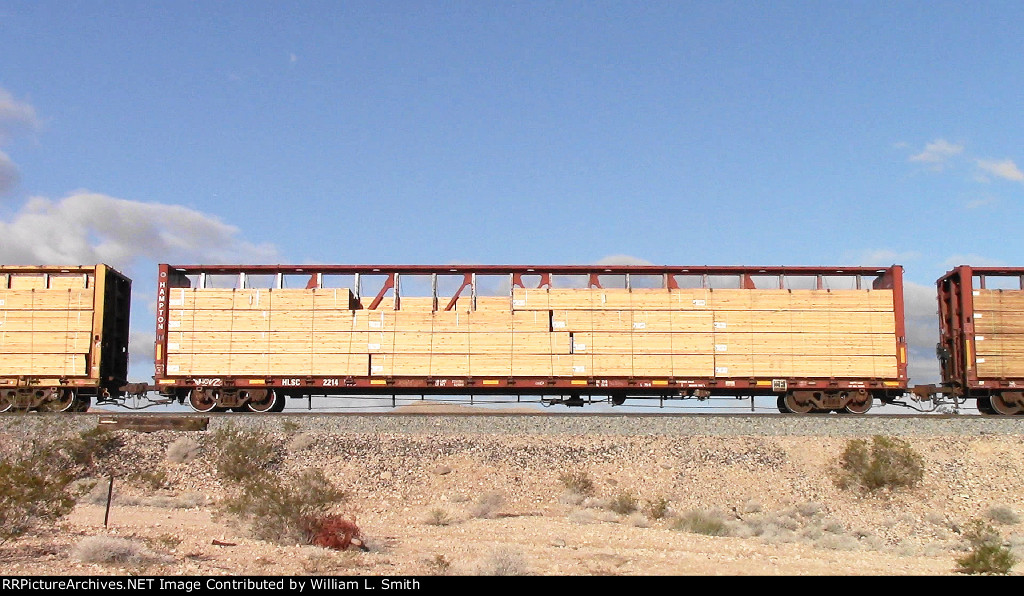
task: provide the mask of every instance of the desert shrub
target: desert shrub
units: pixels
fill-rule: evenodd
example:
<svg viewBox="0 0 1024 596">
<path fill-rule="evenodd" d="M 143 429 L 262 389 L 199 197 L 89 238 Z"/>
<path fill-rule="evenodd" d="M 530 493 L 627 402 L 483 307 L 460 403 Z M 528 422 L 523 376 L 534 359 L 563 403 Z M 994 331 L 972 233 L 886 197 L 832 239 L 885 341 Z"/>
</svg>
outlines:
<svg viewBox="0 0 1024 596">
<path fill-rule="evenodd" d="M 492 491 L 480 495 L 474 502 L 470 508 L 470 512 L 474 517 L 483 518 L 489 518 L 504 505 L 505 499 L 501 493 Z"/>
<path fill-rule="evenodd" d="M 39 524 L 52 523 L 64 517 L 74 508 L 77 498 L 91 486 L 76 483 L 78 471 L 70 454 L 57 443 L 34 443 L 28 449 L 14 450 L 0 455 L 0 544 L 15 539 Z"/>
<path fill-rule="evenodd" d="M 165 470 L 158 469 L 154 470 L 141 470 L 136 472 L 130 476 L 130 480 L 133 482 L 154 490 L 159 490 L 165 488 L 169 488 L 168 476 Z"/>
<path fill-rule="evenodd" d="M 1011 507 L 999 505 L 1001 506 L 992 506 L 987 512 L 988 519 L 994 522 L 1006 525 L 1012 525 L 1020 522 L 1020 517 Z"/>
<path fill-rule="evenodd" d="M 841 458 L 840 468 L 837 473 L 836 484 L 842 488 L 861 486 L 870 491 L 886 488 L 914 487 L 923 479 L 924 459 L 915 452 L 908 442 L 895 438 L 874 436 L 870 448 L 865 440 L 859 439 L 849 440 Z"/>
<path fill-rule="evenodd" d="M 453 519 L 447 511 L 441 508 L 432 508 L 425 514 L 424 521 L 425 524 L 435 526 L 445 526 L 453 523 Z"/>
<path fill-rule="evenodd" d="M 612 498 L 607 507 L 618 514 L 627 515 L 637 511 L 638 507 L 637 498 L 631 492 L 625 491 L 619 493 Z"/>
<path fill-rule="evenodd" d="M 964 532 L 964 536 L 968 541 L 972 550 L 965 556 L 957 559 L 958 571 L 967 574 L 1007 574 L 1017 562 L 1010 550 L 1003 545 L 1003 539 L 997 531 L 982 520 L 973 520 Z"/>
<path fill-rule="evenodd" d="M 725 519 L 720 514 L 711 511 L 695 510 L 686 513 L 675 520 L 672 526 L 673 529 L 711 536 L 727 536 L 729 533 L 728 526 Z"/>
<path fill-rule="evenodd" d="M 593 481 L 587 473 L 582 471 L 573 471 L 571 472 L 566 472 L 560 475 L 559 480 L 566 489 L 577 494 L 588 496 L 592 496 L 595 492 L 595 487 Z"/>
<path fill-rule="evenodd" d="M 75 465 L 90 471 L 100 468 L 107 457 L 115 453 L 123 444 L 122 436 L 118 433 L 101 427 L 96 427 L 64 437 L 57 443 L 60 449 L 71 461 Z"/>
<path fill-rule="evenodd" d="M 668 515 L 669 509 L 669 500 L 663 497 L 659 497 L 655 499 L 647 501 L 643 509 L 644 514 L 651 519 L 658 520 L 663 519 Z"/>
<path fill-rule="evenodd" d="M 436 554 L 431 558 L 427 559 L 424 561 L 432 576 L 433 575 L 444 576 L 449 574 L 451 567 L 451 562 L 447 560 L 443 554 Z"/>
<path fill-rule="evenodd" d="M 346 499 L 346 493 L 333 485 L 319 469 L 307 470 L 294 477 L 283 477 L 257 468 L 257 472 L 241 481 L 238 491 L 221 502 L 221 509 L 245 525 L 254 538 L 282 544 L 311 544 L 314 539 L 331 520 L 332 509 Z"/>
<path fill-rule="evenodd" d="M 190 437 L 181 437 L 169 445 L 166 455 L 166 459 L 171 462 L 176 464 L 185 463 L 197 458 L 201 453 L 201 447 L 199 443 Z"/>
<path fill-rule="evenodd" d="M 240 429 L 233 426 L 227 426 L 214 432 L 212 436 L 214 444 L 215 466 L 219 475 L 226 480 L 237 483 L 242 483 L 248 479 L 261 476 L 276 463 L 278 456 L 274 444 L 266 433 L 258 431 Z"/>
</svg>

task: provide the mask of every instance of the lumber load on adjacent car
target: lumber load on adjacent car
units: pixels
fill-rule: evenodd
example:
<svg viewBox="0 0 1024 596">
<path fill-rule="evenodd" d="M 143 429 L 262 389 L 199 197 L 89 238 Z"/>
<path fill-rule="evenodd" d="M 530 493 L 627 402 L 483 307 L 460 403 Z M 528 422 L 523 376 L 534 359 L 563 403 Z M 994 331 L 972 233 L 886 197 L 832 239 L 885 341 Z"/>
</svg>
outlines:
<svg viewBox="0 0 1024 596">
<path fill-rule="evenodd" d="M 91 267 L 0 266 L 0 410 L 36 408 L 54 411 L 86 409 L 92 397 L 105 398 L 116 394 L 126 381 L 128 356 L 128 331 L 131 289 L 130 280 L 112 268 L 102 264 Z"/>
<path fill-rule="evenodd" d="M 938 347 L 943 385 L 958 396 L 977 399 L 978 409 L 984 413 L 1024 414 L 1024 268 L 1007 268 L 958 266 L 937 281 L 940 325 L 940 342 Z"/>
<path fill-rule="evenodd" d="M 281 395 L 389 393 L 512 393 L 610 396 L 616 404 L 628 397 L 684 397 L 777 395 L 781 410 L 792 412 L 838 409 L 865 412 L 875 398 L 885 399 L 907 387 L 901 268 L 777 268 L 614 266 L 160 266 L 156 356 L 157 385 L 198 409 L 279 409 Z"/>
</svg>

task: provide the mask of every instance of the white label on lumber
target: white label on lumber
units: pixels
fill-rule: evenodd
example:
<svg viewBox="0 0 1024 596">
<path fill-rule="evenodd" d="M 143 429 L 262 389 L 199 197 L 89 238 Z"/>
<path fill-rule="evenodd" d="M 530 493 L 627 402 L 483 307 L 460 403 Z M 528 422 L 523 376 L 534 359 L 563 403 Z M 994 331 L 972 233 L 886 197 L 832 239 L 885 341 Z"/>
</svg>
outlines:
<svg viewBox="0 0 1024 596">
<path fill-rule="evenodd" d="M 646 322 L 634 322 L 633 324 L 633 328 L 636 329 L 642 329 L 646 328 Z"/>
<path fill-rule="evenodd" d="M 717 329 L 723 329 L 727 328 L 727 323 L 725 322 L 714 322 L 714 328 Z"/>
<path fill-rule="evenodd" d="M 513 306 L 520 306 L 518 307 L 526 306 L 527 301 L 522 299 L 517 299 L 519 300 L 513 300 Z"/>
<path fill-rule="evenodd" d="M 176 350 L 180 348 L 179 344 L 175 343 L 168 343 L 167 345 L 167 349 L 170 350 Z"/>
<path fill-rule="evenodd" d="M 5 302 L 5 300 L 1 299 L 0 300 L 0 306 L 4 306 Z"/>
<path fill-rule="evenodd" d="M 695 299 L 692 301 L 694 306 L 705 306 L 706 304 L 706 300 L 704 299 Z"/>
<path fill-rule="evenodd" d="M 566 322 L 564 321 L 552 321 L 552 328 L 557 329 L 561 329 L 566 327 Z"/>
<path fill-rule="evenodd" d="M 715 367 L 715 374 L 717 375 L 721 375 L 728 374 L 728 367 Z"/>
<path fill-rule="evenodd" d="M 984 336 L 979 336 L 981 335 L 975 337 L 976 342 L 977 341 L 981 341 L 985 339 Z"/>
<path fill-rule="evenodd" d="M 980 294 L 981 293 L 977 290 L 973 291 L 973 293 L 974 296 L 979 296 Z"/>
<path fill-rule="evenodd" d="M 176 328 L 180 327 L 181 322 L 179 321 L 169 321 L 168 324 L 168 328 Z"/>
<path fill-rule="evenodd" d="M 725 344 L 715 344 L 715 350 L 719 352 L 723 352 L 727 351 L 727 345 Z"/>
<path fill-rule="evenodd" d="M 371 372 L 377 373 L 379 372 L 383 372 L 383 366 L 382 366 L 375 365 L 371 367 Z"/>
<path fill-rule="evenodd" d="M 983 358 L 978 358 L 977 357 L 976 362 L 980 364 L 985 362 L 985 359 Z"/>
<path fill-rule="evenodd" d="M 172 306 L 183 306 L 183 300 L 175 300 L 171 299 L 173 300 L 169 300 L 169 305 Z"/>
<path fill-rule="evenodd" d="M 573 372 L 576 373 L 580 373 L 585 372 L 586 368 L 586 367 L 581 365 L 579 366 L 573 366 Z"/>
<path fill-rule="evenodd" d="M 368 350 L 379 350 L 380 348 L 380 344 L 378 343 L 368 343 L 367 346 Z"/>
<path fill-rule="evenodd" d="M 975 319 L 980 318 L 982 318 L 982 313 L 974 313 L 974 317 Z"/>
<path fill-rule="evenodd" d="M 170 373 L 179 371 L 179 366 L 177 365 L 168 365 L 166 370 Z"/>
<path fill-rule="evenodd" d="M 368 326 L 371 328 L 381 328 L 382 326 L 382 322 L 380 321 L 374 321 L 370 320 L 372 321 L 368 321 Z"/>
<path fill-rule="evenodd" d="M 587 345 L 582 343 L 575 343 L 574 341 L 573 347 L 574 351 L 586 351 L 587 347 Z"/>
</svg>

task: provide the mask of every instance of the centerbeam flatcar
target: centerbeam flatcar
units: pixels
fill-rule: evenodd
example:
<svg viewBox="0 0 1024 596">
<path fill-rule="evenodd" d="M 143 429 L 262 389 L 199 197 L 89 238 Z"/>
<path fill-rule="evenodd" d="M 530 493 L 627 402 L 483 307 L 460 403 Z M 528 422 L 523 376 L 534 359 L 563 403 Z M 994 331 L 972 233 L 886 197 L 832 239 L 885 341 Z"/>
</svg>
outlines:
<svg viewBox="0 0 1024 596">
<path fill-rule="evenodd" d="M 842 411 L 865 413 L 875 399 L 892 400 L 908 388 L 901 268 L 571 266 L 160 266 L 157 304 L 156 383 L 161 392 L 202 411 L 227 408 L 256 411 L 279 411 L 286 396 L 436 393 L 459 394 L 506 393 L 567 396 L 563 403 L 582 403 L 581 396 L 603 395 L 620 404 L 628 397 L 777 396 L 781 412 Z"/>
</svg>

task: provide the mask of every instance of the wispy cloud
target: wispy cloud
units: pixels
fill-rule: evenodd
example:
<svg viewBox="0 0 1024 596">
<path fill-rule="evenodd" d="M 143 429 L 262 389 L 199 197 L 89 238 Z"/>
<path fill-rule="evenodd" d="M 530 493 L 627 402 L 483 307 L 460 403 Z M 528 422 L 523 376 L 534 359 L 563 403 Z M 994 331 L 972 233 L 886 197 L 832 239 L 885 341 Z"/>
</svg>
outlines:
<svg viewBox="0 0 1024 596">
<path fill-rule="evenodd" d="M 920 152 L 909 157 L 910 162 L 924 163 L 935 169 L 941 169 L 954 157 L 964 152 L 964 146 L 951 143 L 943 139 L 936 139 L 935 141 L 926 144 L 925 148 Z"/>
<path fill-rule="evenodd" d="M 1011 159 L 995 160 L 985 160 L 979 159 L 975 161 L 980 169 L 992 175 L 1002 179 L 1019 182 L 1024 182 L 1024 174 Z"/>
</svg>

